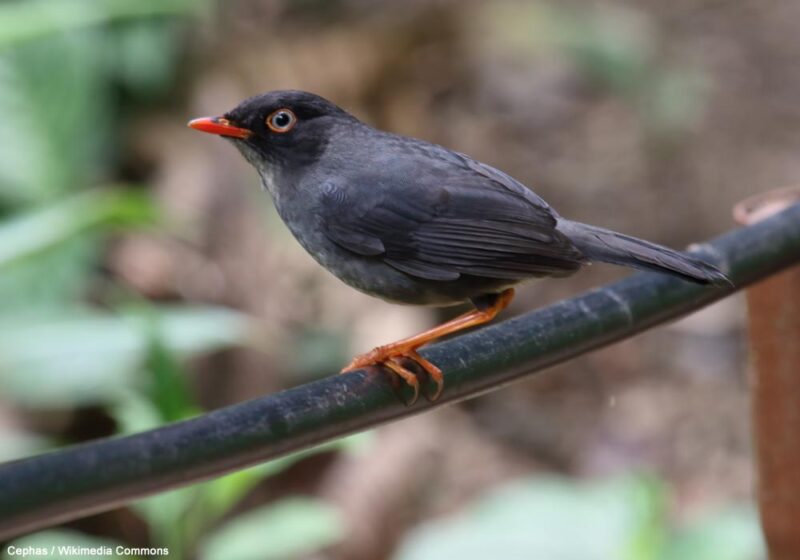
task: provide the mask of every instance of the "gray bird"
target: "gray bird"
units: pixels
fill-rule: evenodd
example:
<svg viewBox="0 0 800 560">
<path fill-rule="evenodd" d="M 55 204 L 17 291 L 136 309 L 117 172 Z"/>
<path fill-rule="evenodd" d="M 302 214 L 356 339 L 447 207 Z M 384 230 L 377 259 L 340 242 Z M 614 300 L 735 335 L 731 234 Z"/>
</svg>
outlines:
<svg viewBox="0 0 800 560">
<path fill-rule="evenodd" d="M 728 278 L 714 266 L 691 256 L 640 239 L 563 218 L 533 191 L 503 172 L 464 155 L 435 144 L 374 129 L 321 96 L 301 91 L 275 91 L 249 98 L 223 116 L 191 120 L 189 127 L 228 138 L 256 169 L 279 214 L 298 241 L 315 260 L 347 284 L 363 292 L 395 303 L 444 306 L 470 301 L 476 309 L 421 334 L 377 348 L 354 359 L 343 371 L 383 364 L 414 388 L 414 401 L 419 393 L 419 381 L 403 362 L 408 358 L 419 364 L 438 385 L 432 400 L 436 400 L 444 387 L 441 370 L 416 352 L 419 347 L 440 337 L 493 319 L 513 299 L 513 285 L 530 278 L 568 276 L 593 260 L 669 274 L 700 284 L 730 285 Z"/>
</svg>

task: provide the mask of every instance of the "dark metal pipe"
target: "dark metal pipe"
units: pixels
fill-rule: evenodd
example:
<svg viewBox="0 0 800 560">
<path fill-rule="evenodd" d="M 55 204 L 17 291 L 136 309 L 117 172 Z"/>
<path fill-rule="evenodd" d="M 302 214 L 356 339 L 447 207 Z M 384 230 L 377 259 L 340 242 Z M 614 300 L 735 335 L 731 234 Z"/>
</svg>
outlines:
<svg viewBox="0 0 800 560">
<path fill-rule="evenodd" d="M 688 313 L 732 293 L 734 288 L 707 288 L 662 275 L 643 273 L 549 306 L 426 348 L 422 353 L 444 370 L 447 389 L 437 403 L 421 402 L 406 408 L 388 376 L 376 370 L 362 370 L 327 378 L 136 435 L 98 441 L 0 465 L 0 539 L 116 507 L 137 498 L 220 475 L 388 421 L 415 414 L 496 389 L 516 379 Z M 738 289 L 800 261 L 800 205 L 796 205 L 755 225 L 733 231 L 695 249 L 728 272 Z"/>
</svg>

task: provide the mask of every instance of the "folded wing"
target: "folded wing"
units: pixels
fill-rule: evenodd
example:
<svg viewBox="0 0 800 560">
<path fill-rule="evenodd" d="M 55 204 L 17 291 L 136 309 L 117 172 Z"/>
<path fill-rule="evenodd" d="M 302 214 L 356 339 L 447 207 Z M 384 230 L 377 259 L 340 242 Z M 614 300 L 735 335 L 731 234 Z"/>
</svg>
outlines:
<svg viewBox="0 0 800 560">
<path fill-rule="evenodd" d="M 513 190 L 481 173 L 467 172 L 442 184 L 422 184 L 416 181 L 387 186 L 376 184 L 354 189 L 328 184 L 323 187 L 323 227 L 326 235 L 341 247 L 361 256 L 379 258 L 394 268 L 417 278 L 436 281 L 453 281 L 464 275 L 496 279 L 519 280 L 530 277 L 568 275 L 585 263 L 585 256 L 570 240 L 556 229 L 556 218 L 551 209 L 536 196 L 527 196 L 521 185 L 515 182 Z M 347 192 L 369 192 L 370 196 L 352 198 Z M 502 174 L 501 179 L 511 180 Z"/>
</svg>

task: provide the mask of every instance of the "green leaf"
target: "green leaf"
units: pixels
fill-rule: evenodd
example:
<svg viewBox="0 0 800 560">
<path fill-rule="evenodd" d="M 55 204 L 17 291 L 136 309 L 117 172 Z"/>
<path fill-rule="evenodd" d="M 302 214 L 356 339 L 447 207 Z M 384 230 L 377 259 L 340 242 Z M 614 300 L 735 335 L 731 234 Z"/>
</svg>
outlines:
<svg viewBox="0 0 800 560">
<path fill-rule="evenodd" d="M 61 529 L 54 529 L 40 532 L 25 536 L 10 542 L 4 546 L 3 560 L 15 560 L 23 557 L 20 553 L 12 554 L 11 550 L 32 548 L 36 554 L 30 554 L 26 558 L 68 558 L 72 560 L 97 560 L 97 558 L 135 558 L 129 555 L 118 554 L 117 547 L 127 548 L 122 543 L 111 539 L 96 537 L 73 531 Z M 100 549 L 101 554 L 96 554 L 91 551 L 81 554 L 80 549 Z"/>
<path fill-rule="evenodd" d="M 329 442 L 270 461 L 257 466 L 233 473 L 204 484 L 201 506 L 198 511 L 202 514 L 202 525 L 207 525 L 221 517 L 261 481 L 266 478 L 280 473 L 306 458 L 321 453 L 335 451 L 356 452 L 362 449 L 371 439 L 372 435 L 368 432 L 356 434 Z"/>
<path fill-rule="evenodd" d="M 150 200 L 138 194 L 125 192 L 94 191 L 62 197 L 59 201 L 0 222 L 0 312 L 40 309 L 63 306 L 64 302 L 77 300 L 82 296 L 93 267 L 99 257 L 101 234 L 114 230 L 154 223 L 156 212 Z"/>
<path fill-rule="evenodd" d="M 102 38 L 95 34 L 85 34 L 80 36 L 56 38 L 46 44 L 30 44 L 24 49 L 5 54 L 0 59 L 0 120 L 4 123 L 0 130 L 0 142 L 4 148 L 0 153 L 0 201 L 15 203 L 41 203 L 85 184 L 89 178 L 89 166 L 97 153 L 104 148 L 109 137 L 111 99 L 103 81 Z"/>
<path fill-rule="evenodd" d="M 67 2 L 60 0 L 27 0 L 0 4 L 0 50 L 23 43 L 74 29 L 127 19 L 169 15 L 176 15 L 196 13 L 205 8 L 208 3 L 202 0 L 71 0 Z"/>
<path fill-rule="evenodd" d="M 767 554 L 756 511 L 752 508 L 739 507 L 724 511 L 708 517 L 680 531 L 670 542 L 661 560 L 744 560 L 767 559 Z"/>
<path fill-rule="evenodd" d="M 508 560 L 586 560 L 656 559 L 660 547 L 663 528 L 663 488 L 649 478 L 627 478 L 598 485 L 578 485 L 559 479 L 540 479 L 515 483 L 495 491 L 461 516 L 424 525 L 409 536 L 396 556 L 397 560 L 434 560 L 444 558 L 458 558 L 462 560 L 482 560 L 493 557 Z"/>
<path fill-rule="evenodd" d="M 4 397 L 32 405 L 67 406 L 81 404 L 113 404 L 127 390 L 140 385 L 134 374 L 141 370 L 148 353 L 148 319 L 135 315 L 114 315 L 86 310 L 30 316 L 7 316 L 0 318 L 0 392 Z M 227 347 L 241 343 L 248 337 L 251 322 L 243 315 L 230 309 L 210 307 L 160 307 L 152 314 L 157 319 L 164 346 L 180 357 Z"/>
<path fill-rule="evenodd" d="M 156 318 L 148 322 L 148 355 L 146 369 L 151 375 L 152 384 L 149 391 L 151 399 L 159 411 L 162 422 L 174 422 L 197 414 L 200 410 L 195 404 L 187 383 L 186 375 L 175 356 L 163 342 L 163 336 L 158 325 L 158 320 Z"/>
<path fill-rule="evenodd" d="M 135 502 L 132 507 L 147 523 L 151 539 L 157 546 L 166 547 L 179 558 L 186 544 L 183 520 L 186 514 L 197 500 L 199 488 L 195 486 L 189 486 L 152 496 Z"/>
<path fill-rule="evenodd" d="M 110 405 L 109 412 L 115 421 L 118 434 L 132 434 L 156 428 L 164 424 L 159 410 L 149 399 L 140 392 L 130 390 L 120 389 L 118 393 L 119 397 Z"/>
<path fill-rule="evenodd" d="M 209 2 L 189 0 L 34 0 L 0 3 L 0 123 L 0 204 L 42 203 L 57 195 L 94 184 L 97 177 L 107 176 L 114 163 L 122 135 L 115 131 L 123 114 L 119 90 L 121 81 L 134 96 L 166 91 L 175 77 L 174 68 L 179 59 L 179 41 L 177 18 L 153 19 L 149 16 L 194 13 Z M 120 20 L 130 20 L 127 25 L 107 25 Z"/>
<path fill-rule="evenodd" d="M 84 298 L 96 263 L 99 261 L 102 248 L 98 238 L 90 232 L 78 235 L 73 239 L 60 244 L 56 250 L 45 251 L 34 257 L 24 258 L 7 267 L 0 267 L 0 315 L 24 314 L 29 315 L 53 310 L 73 305 Z"/>
<path fill-rule="evenodd" d="M 338 514 L 322 502 L 307 498 L 290 498 L 259 508 L 236 517 L 207 538 L 199 547 L 199 557 L 203 560 L 285 560 L 304 554 L 315 552 L 340 540 L 344 535 Z"/>
<path fill-rule="evenodd" d="M 54 204 L 18 216 L 0 223 L 0 269 L 40 255 L 45 252 L 50 251 L 71 240 L 87 230 L 123 226 L 141 225 L 154 222 L 155 212 L 154 208 L 148 200 L 138 195 L 122 193 L 94 192 L 95 191 L 68 197 Z"/>
<path fill-rule="evenodd" d="M 349 451 L 361 450 L 370 437 L 370 433 L 361 433 L 331 442 L 254 467 L 236 472 L 202 484 L 165 493 L 135 502 L 132 507 L 147 523 L 151 530 L 153 540 L 173 550 L 188 548 L 201 536 L 205 535 L 210 527 L 262 480 L 279 472 L 305 457 L 318 453 L 338 449 Z"/>
<path fill-rule="evenodd" d="M 169 95 L 176 78 L 176 70 L 184 45 L 182 34 L 178 32 L 182 26 L 174 20 L 141 20 L 116 27 L 114 37 L 116 43 L 118 55 L 115 68 L 118 79 L 137 99 L 151 99 L 158 95 Z"/>
</svg>

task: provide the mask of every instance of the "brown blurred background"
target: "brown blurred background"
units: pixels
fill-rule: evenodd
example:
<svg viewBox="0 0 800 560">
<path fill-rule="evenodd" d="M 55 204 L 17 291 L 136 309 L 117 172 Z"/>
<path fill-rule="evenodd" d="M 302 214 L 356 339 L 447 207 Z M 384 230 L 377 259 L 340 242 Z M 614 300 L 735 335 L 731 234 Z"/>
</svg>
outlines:
<svg viewBox="0 0 800 560">
<path fill-rule="evenodd" d="M 12 340 L 36 340 L 22 358 L 0 358 L 0 439 L 7 458 L 86 439 L 139 429 L 240 401 L 337 371 L 351 355 L 421 329 L 454 312 L 393 306 L 354 292 L 313 262 L 284 229 L 252 170 L 228 143 L 186 129 L 189 118 L 223 113 L 250 95 L 273 89 L 304 89 L 323 95 L 376 127 L 440 143 L 502 169 L 534 189 L 563 215 L 680 248 L 732 228 L 731 207 L 747 195 L 796 183 L 800 174 L 800 4 L 792 0 L 564 1 L 523 2 L 338 0 L 128 3 L 76 1 L 69 11 L 37 2 L 6 2 L 6 39 L 0 41 L 0 189 L 0 241 L 12 242 L 9 224 L 39 217 L 81 195 L 111 192 L 118 209 L 22 256 L 0 261 L 0 329 Z M 214 516 L 196 512 L 205 502 L 195 494 L 168 516 L 165 506 L 129 508 L 72 523 L 54 538 L 112 539 L 131 546 L 170 545 L 173 557 L 408 559 L 446 557 L 449 524 L 513 481 L 549 481 L 574 490 L 578 504 L 609 481 L 628 480 L 621 503 L 647 502 L 621 540 L 634 543 L 655 526 L 663 542 L 685 538 L 684 529 L 737 507 L 731 526 L 726 540 L 756 536 L 718 555 L 679 544 L 631 545 L 633 558 L 757 558 L 759 548 L 751 508 L 753 497 L 742 301 L 736 296 L 672 325 L 646 333 L 481 398 L 375 430 L 370 437 L 259 473 Z M 273 553 L 267 541 L 252 556 L 233 554 L 228 540 L 214 548 L 205 536 L 297 494 L 334 516 L 316 547 Z M 506 318 L 626 275 L 627 271 L 599 264 L 571 278 L 524 285 Z M 78 398 L 42 398 L 42 387 L 66 377 Z M 63 344 L 62 325 L 79 342 L 42 357 L 42 347 Z M 107 342 L 88 323 L 117 331 L 120 339 Z M 565 514 L 569 531 L 585 534 L 578 515 Z M 106 376 L 119 348 L 125 369 Z M 500 558 L 518 557 L 492 543 Z M 93 354 L 102 354 L 102 364 L 85 365 Z M 62 86 L 52 69 L 64 66 Z"/>
</svg>

